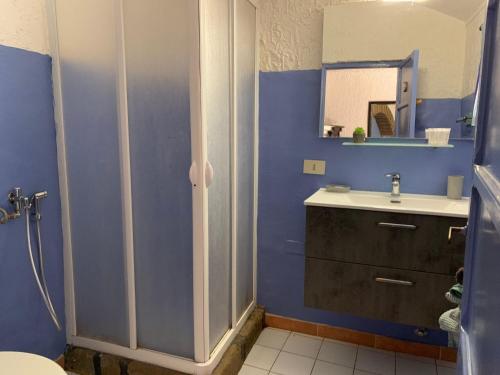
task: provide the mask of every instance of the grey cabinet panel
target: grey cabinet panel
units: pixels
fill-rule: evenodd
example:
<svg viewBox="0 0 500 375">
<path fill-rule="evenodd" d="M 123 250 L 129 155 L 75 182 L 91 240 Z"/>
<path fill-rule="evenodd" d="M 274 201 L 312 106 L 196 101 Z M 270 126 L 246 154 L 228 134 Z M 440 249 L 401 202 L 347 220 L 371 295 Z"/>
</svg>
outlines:
<svg viewBox="0 0 500 375">
<path fill-rule="evenodd" d="M 453 276 L 386 268 L 310 258 L 306 258 L 305 275 L 305 305 L 309 307 L 383 320 L 422 327 L 438 328 L 438 318 L 444 311 L 453 307 L 444 299 L 444 294 L 455 281 Z M 377 282 L 375 278 L 384 278 L 411 282 L 412 286 L 390 284 Z"/>
<path fill-rule="evenodd" d="M 355 263 L 452 275 L 463 263 L 465 240 L 463 236 L 455 235 L 448 244 L 448 230 L 450 226 L 462 226 L 466 224 L 467 219 L 444 217 L 348 209 L 317 207 L 308 206 L 307 211 L 306 244 L 306 256 L 323 259 L 328 259 Z M 415 229 L 382 227 L 377 223 L 394 223 L 415 226 Z"/>
</svg>

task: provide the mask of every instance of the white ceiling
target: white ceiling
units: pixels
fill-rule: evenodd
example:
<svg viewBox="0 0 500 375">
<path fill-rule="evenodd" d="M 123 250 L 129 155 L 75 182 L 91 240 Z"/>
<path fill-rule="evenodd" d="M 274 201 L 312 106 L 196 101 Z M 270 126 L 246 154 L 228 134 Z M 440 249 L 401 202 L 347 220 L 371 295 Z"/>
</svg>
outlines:
<svg viewBox="0 0 500 375">
<path fill-rule="evenodd" d="M 436 10 L 462 20 L 465 21 L 469 20 L 480 7 L 486 7 L 486 0 L 419 0 L 418 3 L 427 7 L 432 8 Z"/>
</svg>

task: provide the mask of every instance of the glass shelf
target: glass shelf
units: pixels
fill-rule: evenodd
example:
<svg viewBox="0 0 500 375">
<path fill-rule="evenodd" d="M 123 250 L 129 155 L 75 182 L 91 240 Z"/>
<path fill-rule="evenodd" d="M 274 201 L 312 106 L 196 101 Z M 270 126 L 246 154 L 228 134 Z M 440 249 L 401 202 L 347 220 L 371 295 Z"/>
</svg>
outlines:
<svg viewBox="0 0 500 375">
<path fill-rule="evenodd" d="M 425 148 L 454 148 L 454 145 L 450 144 L 444 145 L 432 145 L 425 143 L 400 143 L 370 142 L 361 143 L 347 142 L 342 143 L 343 146 L 366 147 L 402 147 Z"/>
</svg>

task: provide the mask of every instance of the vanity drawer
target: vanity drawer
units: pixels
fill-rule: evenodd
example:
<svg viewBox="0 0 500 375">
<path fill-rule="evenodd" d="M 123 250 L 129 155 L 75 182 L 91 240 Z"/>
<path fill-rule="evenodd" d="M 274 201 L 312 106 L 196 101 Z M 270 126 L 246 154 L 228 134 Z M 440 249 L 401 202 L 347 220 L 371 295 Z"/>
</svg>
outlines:
<svg viewBox="0 0 500 375">
<path fill-rule="evenodd" d="M 305 306 L 318 309 L 329 310 L 339 313 L 349 314 L 421 327 L 438 328 L 438 318 L 445 311 L 453 307 L 445 300 L 444 295 L 455 282 L 454 277 L 445 275 L 377 267 L 318 259 L 306 258 L 305 273 Z"/>
<path fill-rule="evenodd" d="M 307 209 L 306 242 L 306 256 L 317 258 L 388 267 L 453 275 L 459 267 L 463 266 L 465 243 L 464 236 L 454 235 L 448 244 L 448 231 L 450 226 L 465 226 L 468 219 L 445 217 L 335 208 L 315 207 L 310 205 Z"/>
</svg>

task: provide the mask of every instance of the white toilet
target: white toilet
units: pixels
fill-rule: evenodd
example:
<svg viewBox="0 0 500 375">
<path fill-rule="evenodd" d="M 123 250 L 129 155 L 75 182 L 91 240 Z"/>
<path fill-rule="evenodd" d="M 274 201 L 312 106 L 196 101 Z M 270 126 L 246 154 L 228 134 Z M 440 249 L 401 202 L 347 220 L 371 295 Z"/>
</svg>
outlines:
<svg viewBox="0 0 500 375">
<path fill-rule="evenodd" d="M 0 352 L 0 374 L 3 375 L 66 375 L 66 373 L 59 365 L 47 358 L 35 354 L 19 352 Z"/>
</svg>

